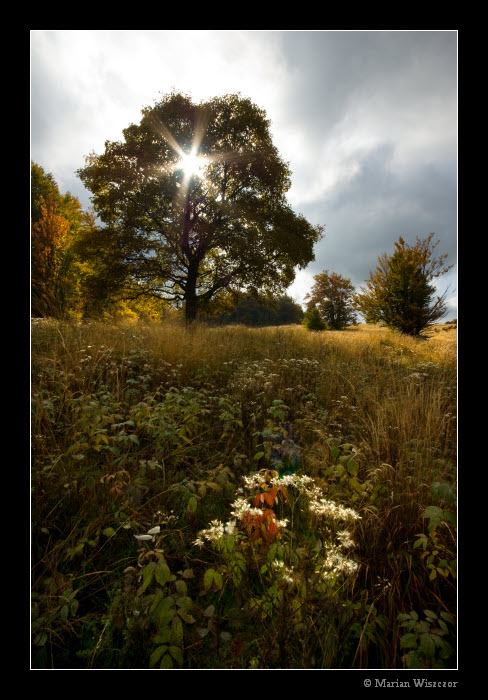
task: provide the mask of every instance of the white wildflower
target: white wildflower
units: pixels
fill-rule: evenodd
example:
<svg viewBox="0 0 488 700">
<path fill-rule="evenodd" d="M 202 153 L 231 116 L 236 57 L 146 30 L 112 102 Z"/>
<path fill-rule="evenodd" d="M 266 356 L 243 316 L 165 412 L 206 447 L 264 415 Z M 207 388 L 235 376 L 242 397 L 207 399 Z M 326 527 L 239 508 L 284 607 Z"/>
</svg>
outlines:
<svg viewBox="0 0 488 700">
<path fill-rule="evenodd" d="M 354 542 L 349 531 L 347 530 L 342 530 L 337 533 L 337 536 L 340 542 L 340 546 L 347 548 L 353 547 L 355 543 Z"/>
<path fill-rule="evenodd" d="M 350 575 L 355 573 L 359 567 L 357 562 L 348 559 L 334 546 L 328 548 L 326 558 L 323 564 L 322 570 L 320 570 L 316 573 L 321 573 L 325 578 L 329 578 L 333 574 L 343 574 Z"/>
<path fill-rule="evenodd" d="M 350 508 L 341 506 L 336 504 L 335 503 L 324 498 L 311 500 L 310 505 L 310 510 L 316 515 L 323 516 L 339 520 L 354 520 L 361 519 L 357 512 Z"/>
<path fill-rule="evenodd" d="M 230 520 L 226 523 L 225 528 L 225 533 L 229 535 L 231 535 L 235 533 L 236 529 L 236 520 Z"/>
<path fill-rule="evenodd" d="M 210 541 L 218 541 L 224 534 L 224 526 L 222 522 L 218 520 L 212 520 L 209 528 L 202 530 L 198 533 L 198 539 L 193 543 L 199 546 L 203 546 L 200 543 L 202 537 Z"/>
<path fill-rule="evenodd" d="M 231 514 L 240 520 L 250 511 L 251 507 L 247 500 L 243 498 L 238 498 L 230 505 L 235 509 L 231 511 Z"/>
</svg>

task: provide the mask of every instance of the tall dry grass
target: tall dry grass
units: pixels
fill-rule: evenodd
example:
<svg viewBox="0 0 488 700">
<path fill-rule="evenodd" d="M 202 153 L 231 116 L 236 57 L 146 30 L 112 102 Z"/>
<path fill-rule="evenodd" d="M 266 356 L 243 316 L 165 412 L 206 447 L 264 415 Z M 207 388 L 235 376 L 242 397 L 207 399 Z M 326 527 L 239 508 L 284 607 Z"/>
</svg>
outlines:
<svg viewBox="0 0 488 700">
<path fill-rule="evenodd" d="M 237 454 L 247 453 L 247 469 L 254 469 L 255 434 L 262 430 L 274 400 L 282 401 L 288 408 L 286 425 L 302 447 L 302 472 L 314 477 L 333 498 L 360 511 L 358 555 L 362 565 L 357 582 L 357 600 L 364 606 L 374 604 L 393 629 L 396 614 L 405 610 L 440 605 L 453 613 L 456 589 L 451 579 L 426 581 L 414 542 L 427 525 L 422 513 L 432 502 L 432 484 L 445 481 L 456 484 L 457 337 L 454 326 L 435 326 L 426 340 L 409 338 L 375 326 L 361 325 L 346 330 L 311 333 L 299 326 L 262 328 L 193 326 L 190 331 L 179 323 L 76 323 L 43 319 L 32 324 L 32 463 L 34 538 L 34 590 L 41 590 L 47 579 L 58 592 L 70 581 L 94 580 L 107 596 L 130 558 L 124 549 L 117 554 L 117 565 L 109 565 L 107 544 L 96 556 L 97 568 L 73 554 L 82 540 L 93 541 L 112 522 L 115 505 L 97 483 L 124 471 L 133 491 L 141 473 L 141 461 L 157 460 L 162 438 L 151 436 L 152 415 L 157 411 L 157 390 L 203 391 L 205 396 L 218 395 L 236 419 L 223 439 L 216 434 L 217 416 L 208 416 L 208 409 L 188 416 L 190 448 L 178 447 L 174 453 L 175 473 L 167 465 L 163 481 L 152 481 L 151 504 L 133 507 L 133 518 L 141 518 L 158 501 L 164 502 L 166 489 L 183 473 L 214 468 L 213 461 L 234 468 Z M 114 458 L 96 440 L 130 419 L 142 444 L 128 444 L 127 452 Z M 361 644 L 355 663 L 393 664 L 399 657 L 397 635 L 379 642 L 369 661 Z M 70 454 L 79 439 L 92 441 L 84 462 L 76 463 Z M 340 469 L 351 457 L 358 466 L 354 477 Z M 58 529 L 56 536 L 44 543 L 41 529 Z M 189 527 L 186 523 L 178 536 L 182 542 Z M 370 608 L 362 632 L 372 623 Z M 336 644 L 323 654 L 332 660 Z M 86 597 L 101 595 L 90 589 Z"/>
</svg>

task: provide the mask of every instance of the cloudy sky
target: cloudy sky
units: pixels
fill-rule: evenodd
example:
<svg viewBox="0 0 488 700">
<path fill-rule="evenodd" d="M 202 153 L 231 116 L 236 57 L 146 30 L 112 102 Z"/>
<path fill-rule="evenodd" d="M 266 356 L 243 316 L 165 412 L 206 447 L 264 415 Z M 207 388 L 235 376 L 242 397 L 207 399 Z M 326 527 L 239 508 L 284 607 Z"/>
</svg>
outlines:
<svg viewBox="0 0 488 700">
<path fill-rule="evenodd" d="M 375 268 L 379 254 L 392 252 L 400 235 L 410 244 L 434 231 L 440 241 L 435 254 L 448 254 L 447 263 L 456 264 L 439 282 L 440 293 L 449 286 L 447 321 L 457 315 L 457 30 L 435 31 L 292 30 L 284 31 L 229 30 L 221 31 L 135 30 L 31 30 L 31 158 L 54 176 L 62 192 L 71 191 L 88 209 L 91 197 L 75 174 L 89 152 L 103 153 L 105 140 L 120 140 L 123 128 L 140 120 L 142 107 L 154 105 L 160 95 L 175 89 L 190 94 L 195 103 L 222 94 L 239 92 L 267 111 L 275 146 L 292 169 L 292 185 L 287 198 L 294 209 L 312 223 L 325 225 L 325 237 L 315 248 L 315 261 L 298 274 L 289 292 L 300 304 L 313 283 L 313 276 L 327 269 L 347 277 L 359 288 Z"/>
</svg>

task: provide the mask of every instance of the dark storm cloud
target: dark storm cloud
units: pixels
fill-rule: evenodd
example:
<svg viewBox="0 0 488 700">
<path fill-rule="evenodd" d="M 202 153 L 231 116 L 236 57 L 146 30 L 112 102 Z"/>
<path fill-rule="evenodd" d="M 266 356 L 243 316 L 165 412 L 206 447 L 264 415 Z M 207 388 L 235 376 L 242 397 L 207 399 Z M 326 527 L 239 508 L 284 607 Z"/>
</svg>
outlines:
<svg viewBox="0 0 488 700">
<path fill-rule="evenodd" d="M 392 31 L 330 31 L 308 32 L 294 31 L 283 33 L 283 55 L 290 74 L 287 108 L 290 119 L 307 125 L 307 130 L 315 137 L 321 139 L 350 110 L 360 107 L 364 101 L 379 99 L 378 110 L 385 109 L 385 95 L 391 98 L 393 107 L 399 112 L 415 112 L 419 99 L 430 99 L 437 94 L 456 90 L 456 32 Z"/>
<path fill-rule="evenodd" d="M 448 254 L 447 264 L 456 264 L 456 186 L 455 173 L 448 169 L 439 171 L 433 166 L 429 166 L 418 172 L 413 169 L 406 174 L 394 172 L 391 167 L 394 151 L 393 144 L 383 144 L 359 157 L 359 171 L 346 183 L 340 181 L 327 194 L 323 201 L 305 204 L 302 208 L 304 215 L 314 221 L 326 221 L 325 237 L 316 247 L 315 261 L 307 269 L 312 276 L 324 270 L 334 271 L 350 279 L 356 287 L 361 286 L 378 264 L 378 255 L 394 253 L 394 244 L 401 235 L 409 245 L 415 244 L 417 236 L 422 239 L 432 232 L 436 234 L 434 240 L 439 242 L 434 256 Z M 455 274 L 451 273 L 439 281 L 443 291 L 450 282 L 452 295 L 456 290 Z"/>
<path fill-rule="evenodd" d="M 300 128 L 307 128 L 301 143 L 306 157 L 291 159 L 295 183 L 290 193 L 298 209 L 313 222 L 325 225 L 325 237 L 316 247 L 315 261 L 307 269 L 308 277 L 294 286 L 298 294 L 310 284 L 310 275 L 328 269 L 349 277 L 356 286 L 362 284 L 376 266 L 379 254 L 392 252 L 400 235 L 410 244 L 434 231 L 440 242 L 434 254 L 448 254 L 448 264 L 456 263 L 457 242 L 456 83 L 456 32 L 289 32 L 283 38 L 283 51 L 290 77 L 284 112 Z M 455 281 L 455 268 L 447 277 Z"/>
</svg>

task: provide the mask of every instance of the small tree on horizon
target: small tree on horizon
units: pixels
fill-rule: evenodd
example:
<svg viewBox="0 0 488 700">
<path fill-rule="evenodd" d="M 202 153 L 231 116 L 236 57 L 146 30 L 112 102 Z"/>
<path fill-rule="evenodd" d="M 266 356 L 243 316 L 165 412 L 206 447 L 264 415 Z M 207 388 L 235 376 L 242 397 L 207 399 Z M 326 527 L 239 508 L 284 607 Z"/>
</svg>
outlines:
<svg viewBox="0 0 488 700">
<path fill-rule="evenodd" d="M 378 323 L 407 335 L 418 336 L 427 328 L 445 315 L 447 308 L 445 302 L 447 291 L 434 299 L 435 289 L 432 281 L 447 272 L 453 265 L 443 267 L 447 254 L 434 258 L 433 251 L 440 241 L 432 243 L 434 233 L 430 233 L 424 240 L 417 237 L 415 245 L 411 246 L 407 245 L 401 236 L 395 244 L 395 252 L 390 256 L 385 253 L 378 258 L 379 263 L 375 271 L 371 273 L 366 285 L 354 298 L 355 306 L 370 323 Z"/>
<path fill-rule="evenodd" d="M 303 325 L 310 331 L 323 331 L 327 329 L 327 324 L 323 319 L 319 311 L 315 306 L 305 312 L 303 321 Z"/>
<path fill-rule="evenodd" d="M 333 272 L 331 274 L 326 270 L 314 277 L 315 283 L 310 292 L 304 297 L 307 302 L 307 310 L 318 309 L 322 317 L 326 322 L 328 327 L 333 330 L 340 330 L 347 326 L 355 323 L 356 319 L 355 310 L 352 301 L 354 290 L 351 280 Z"/>
</svg>

